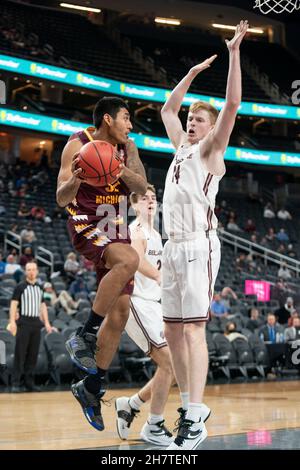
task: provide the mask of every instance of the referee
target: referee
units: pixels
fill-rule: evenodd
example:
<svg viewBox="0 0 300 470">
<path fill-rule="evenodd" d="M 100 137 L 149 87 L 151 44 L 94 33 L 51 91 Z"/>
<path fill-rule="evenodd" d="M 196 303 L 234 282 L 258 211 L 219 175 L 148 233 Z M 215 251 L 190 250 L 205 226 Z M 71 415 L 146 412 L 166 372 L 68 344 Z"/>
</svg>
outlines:
<svg viewBox="0 0 300 470">
<path fill-rule="evenodd" d="M 38 268 L 36 262 L 31 261 L 26 264 L 25 269 L 26 280 L 18 284 L 15 289 L 12 298 L 10 308 L 10 330 L 13 335 L 16 335 L 16 340 L 14 362 L 14 368 L 12 378 L 12 387 L 11 391 L 15 393 L 22 392 L 21 383 L 21 378 L 24 373 L 25 387 L 27 391 L 40 391 L 39 387 L 35 386 L 33 373 L 37 362 L 40 342 L 40 330 L 44 325 L 48 333 L 53 330 L 49 322 L 47 307 L 43 299 L 43 289 L 37 282 Z"/>
</svg>

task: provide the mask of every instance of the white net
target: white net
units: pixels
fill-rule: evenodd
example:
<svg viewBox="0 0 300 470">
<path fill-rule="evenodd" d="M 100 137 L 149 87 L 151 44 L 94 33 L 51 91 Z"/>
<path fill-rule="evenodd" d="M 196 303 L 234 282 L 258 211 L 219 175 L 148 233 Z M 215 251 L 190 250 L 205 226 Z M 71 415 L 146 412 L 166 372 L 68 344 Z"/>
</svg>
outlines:
<svg viewBox="0 0 300 470">
<path fill-rule="evenodd" d="M 300 0 L 255 0 L 255 3 L 254 8 L 259 8 L 260 12 L 264 14 L 269 14 L 267 13 L 273 12 L 279 14 L 285 12 L 291 13 L 295 10 L 299 10 L 300 8 Z"/>
</svg>

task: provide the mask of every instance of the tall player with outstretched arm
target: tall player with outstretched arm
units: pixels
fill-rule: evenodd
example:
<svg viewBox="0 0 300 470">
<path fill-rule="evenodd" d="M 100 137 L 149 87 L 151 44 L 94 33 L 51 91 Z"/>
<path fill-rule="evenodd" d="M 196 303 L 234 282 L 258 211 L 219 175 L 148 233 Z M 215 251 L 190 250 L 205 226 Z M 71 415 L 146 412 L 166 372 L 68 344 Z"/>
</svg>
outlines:
<svg viewBox="0 0 300 470">
<path fill-rule="evenodd" d="M 189 404 L 185 419 L 181 421 L 175 441 L 167 448 L 182 450 L 195 449 L 207 436 L 206 428 L 202 419 L 203 395 L 208 370 L 208 355 L 205 334 L 205 325 L 210 316 L 210 307 L 214 286 L 220 263 L 220 243 L 216 233 L 217 219 L 214 213 L 215 200 L 220 180 L 225 172 L 224 156 L 235 121 L 241 98 L 240 44 L 248 29 L 248 21 L 242 21 L 237 25 L 234 37 L 226 42 L 229 53 L 229 68 L 225 104 L 219 115 L 215 108 L 206 103 L 200 102 L 193 103 L 189 109 L 186 132 L 184 132 L 178 114 L 184 97 L 195 77 L 204 70 L 216 59 L 215 55 L 192 68 L 176 87 L 163 107 L 161 114 L 167 133 L 175 148 L 176 153 L 167 175 L 163 202 L 164 222 L 169 239 L 164 248 L 162 270 L 162 307 L 165 324 L 165 335 L 170 349 L 174 371 L 180 390 L 189 390 Z"/>
</svg>

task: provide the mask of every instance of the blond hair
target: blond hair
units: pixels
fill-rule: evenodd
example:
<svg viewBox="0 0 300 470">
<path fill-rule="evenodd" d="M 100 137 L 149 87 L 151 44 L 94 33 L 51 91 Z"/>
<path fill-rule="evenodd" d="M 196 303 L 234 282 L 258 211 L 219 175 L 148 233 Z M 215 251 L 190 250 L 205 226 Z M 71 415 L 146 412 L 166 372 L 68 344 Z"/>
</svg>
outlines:
<svg viewBox="0 0 300 470">
<path fill-rule="evenodd" d="M 197 101 L 197 102 L 192 103 L 189 108 L 189 112 L 195 113 L 199 111 L 200 110 L 204 110 L 208 112 L 211 123 L 211 124 L 215 124 L 216 121 L 219 113 L 217 109 L 209 103 L 201 101 Z"/>
<path fill-rule="evenodd" d="M 132 206 L 138 202 L 138 196 L 144 196 L 142 195 L 134 192 L 130 194 L 130 203 Z M 156 195 L 156 191 L 154 186 L 148 183 L 147 184 L 147 189 L 146 191 L 150 190 L 152 192 Z"/>
</svg>

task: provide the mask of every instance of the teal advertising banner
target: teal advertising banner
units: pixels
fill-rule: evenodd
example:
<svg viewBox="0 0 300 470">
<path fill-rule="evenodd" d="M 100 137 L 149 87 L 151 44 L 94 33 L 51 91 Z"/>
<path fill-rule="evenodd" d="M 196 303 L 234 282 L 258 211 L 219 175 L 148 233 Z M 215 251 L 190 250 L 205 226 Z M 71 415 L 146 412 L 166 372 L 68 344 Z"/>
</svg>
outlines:
<svg viewBox="0 0 300 470">
<path fill-rule="evenodd" d="M 35 114 L 18 111 L 0 107 L 0 125 L 10 126 L 37 131 L 51 133 L 58 135 L 67 136 L 91 125 L 87 123 L 81 123 Z M 225 156 L 225 160 L 255 164 L 268 165 L 300 167 L 300 153 L 275 152 L 263 150 L 256 150 L 244 148 L 228 147 Z M 133 133 L 129 135 L 135 142 L 139 149 L 162 153 L 170 154 L 174 153 L 174 149 L 171 143 L 167 138 L 163 138 L 147 135 Z"/>
<path fill-rule="evenodd" d="M 83 88 L 96 90 L 126 97 L 164 103 L 170 94 L 170 90 L 160 88 L 137 85 L 118 81 L 67 69 L 41 63 L 4 55 L 0 55 L 0 69 L 34 77 L 46 79 L 66 84 Z M 241 115 L 300 120 L 300 108 L 295 106 L 287 106 L 270 104 L 266 103 L 242 102 L 238 112 Z M 201 100 L 210 103 L 218 109 L 222 108 L 224 104 L 224 99 L 216 97 L 211 97 L 206 95 L 189 93 L 184 97 L 183 105 L 189 105 L 196 101 Z"/>
</svg>

